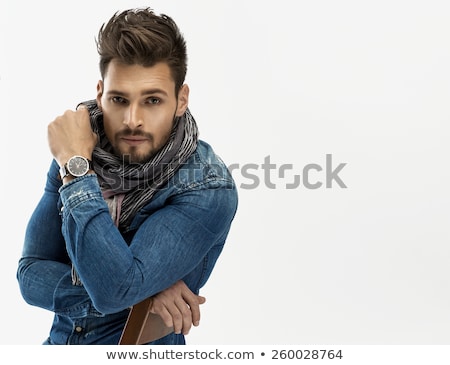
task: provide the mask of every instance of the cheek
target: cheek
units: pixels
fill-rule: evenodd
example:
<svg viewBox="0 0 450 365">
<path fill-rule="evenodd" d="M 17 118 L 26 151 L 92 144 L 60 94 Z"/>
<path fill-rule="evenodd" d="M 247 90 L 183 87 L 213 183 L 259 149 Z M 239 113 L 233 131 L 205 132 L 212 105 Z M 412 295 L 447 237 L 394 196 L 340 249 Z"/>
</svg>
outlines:
<svg viewBox="0 0 450 365">
<path fill-rule="evenodd" d="M 105 135 L 111 143 L 114 143 L 114 137 L 117 132 L 118 128 L 114 126 L 116 125 L 114 120 L 109 119 L 111 118 L 106 118 L 105 115 L 103 120 L 104 126 Z"/>
<path fill-rule="evenodd" d="M 167 119 L 166 118 L 165 122 L 160 124 L 158 128 L 158 133 L 162 138 L 167 139 L 169 136 L 172 130 L 173 126 L 173 119 L 171 118 Z"/>
<path fill-rule="evenodd" d="M 173 124 L 173 110 L 164 110 L 154 110 L 145 114 L 144 117 L 144 129 L 153 134 L 155 138 L 161 139 L 166 137 L 171 132 Z"/>
<path fill-rule="evenodd" d="M 110 142 L 114 142 L 113 139 L 113 134 L 106 124 L 104 126 L 104 131 L 107 138 Z"/>
</svg>

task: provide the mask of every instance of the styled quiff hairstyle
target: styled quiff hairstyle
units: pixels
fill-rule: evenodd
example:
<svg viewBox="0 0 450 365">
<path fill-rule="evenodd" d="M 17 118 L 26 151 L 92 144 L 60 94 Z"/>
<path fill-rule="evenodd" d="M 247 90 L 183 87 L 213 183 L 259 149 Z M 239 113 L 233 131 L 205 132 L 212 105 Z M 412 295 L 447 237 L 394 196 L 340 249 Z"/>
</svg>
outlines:
<svg viewBox="0 0 450 365">
<path fill-rule="evenodd" d="M 137 64 L 146 67 L 150 67 L 160 62 L 165 62 L 170 68 L 175 85 L 175 94 L 178 95 L 178 91 L 184 82 L 187 70 L 187 58 L 186 43 L 177 25 L 169 16 L 162 14 L 156 15 L 150 7 L 141 9 L 131 9 L 116 13 L 111 19 L 100 28 L 96 42 L 100 60 L 99 64 L 101 76 L 104 80 L 109 63 L 114 60 L 127 65 Z"/>
</svg>

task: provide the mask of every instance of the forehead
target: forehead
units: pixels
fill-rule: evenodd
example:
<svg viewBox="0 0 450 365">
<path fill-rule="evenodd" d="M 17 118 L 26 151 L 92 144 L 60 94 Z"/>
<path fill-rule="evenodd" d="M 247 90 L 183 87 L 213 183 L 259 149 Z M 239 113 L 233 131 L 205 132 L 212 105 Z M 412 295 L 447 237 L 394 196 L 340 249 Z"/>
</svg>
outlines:
<svg viewBox="0 0 450 365">
<path fill-rule="evenodd" d="M 103 81 L 105 89 L 119 89 L 125 92 L 129 92 L 152 88 L 157 88 L 166 90 L 169 95 L 174 93 L 175 89 L 175 83 L 172 76 L 170 68 L 166 63 L 161 62 L 149 67 L 135 64 L 131 65 L 125 64 L 112 60 L 109 65 Z"/>
</svg>

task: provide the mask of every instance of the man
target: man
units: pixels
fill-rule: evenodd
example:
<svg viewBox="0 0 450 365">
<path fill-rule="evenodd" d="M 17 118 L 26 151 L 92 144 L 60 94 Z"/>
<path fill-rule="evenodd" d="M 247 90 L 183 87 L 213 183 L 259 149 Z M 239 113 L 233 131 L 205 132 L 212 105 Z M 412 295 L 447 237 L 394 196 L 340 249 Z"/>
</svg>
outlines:
<svg viewBox="0 0 450 365">
<path fill-rule="evenodd" d="M 185 337 L 192 325 L 197 325 L 200 317 L 199 306 L 205 299 L 197 294 L 206 282 L 222 250 L 237 208 L 237 192 L 231 176 L 223 163 L 208 144 L 198 139 L 196 123 L 188 108 L 189 88 L 184 82 L 186 71 L 186 45 L 178 28 L 170 17 L 156 14 L 150 9 L 131 9 L 116 14 L 100 28 L 97 41 L 100 63 L 101 80 L 97 83 L 97 99 L 81 103 L 75 111 L 67 111 L 48 126 L 48 143 L 54 159 L 49 169 L 45 191 L 27 226 L 23 251 L 17 274 L 22 295 L 27 303 L 55 312 L 54 319 L 46 344 L 117 344 L 119 340 L 131 306 L 148 297 L 153 297 L 151 311 L 160 315 L 168 326 L 174 326 L 174 332 L 151 344 L 185 344 Z"/>
</svg>

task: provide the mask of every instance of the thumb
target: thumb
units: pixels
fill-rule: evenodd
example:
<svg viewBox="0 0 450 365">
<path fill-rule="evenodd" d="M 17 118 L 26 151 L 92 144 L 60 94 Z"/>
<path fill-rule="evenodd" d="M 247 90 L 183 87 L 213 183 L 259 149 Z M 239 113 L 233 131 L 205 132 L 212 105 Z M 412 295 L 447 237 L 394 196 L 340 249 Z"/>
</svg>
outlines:
<svg viewBox="0 0 450 365">
<path fill-rule="evenodd" d="M 76 110 L 85 109 L 87 110 L 88 109 L 86 105 L 82 103 L 81 103 L 77 105 Z"/>
</svg>

